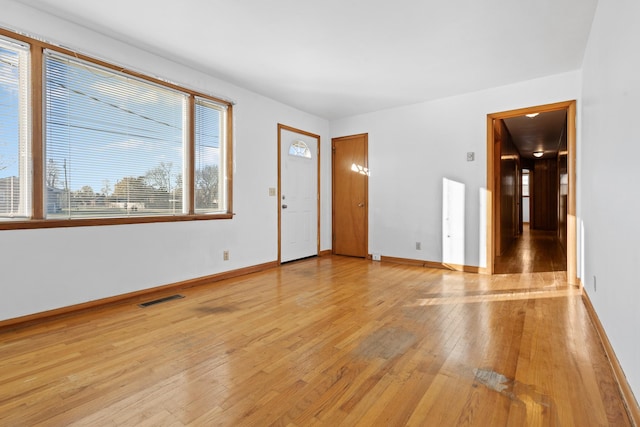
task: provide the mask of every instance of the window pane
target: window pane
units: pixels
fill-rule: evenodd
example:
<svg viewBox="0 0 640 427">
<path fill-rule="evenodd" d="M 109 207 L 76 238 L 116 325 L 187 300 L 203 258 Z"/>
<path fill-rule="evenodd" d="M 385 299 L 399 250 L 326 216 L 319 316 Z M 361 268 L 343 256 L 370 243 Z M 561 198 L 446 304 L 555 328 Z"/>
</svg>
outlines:
<svg viewBox="0 0 640 427">
<path fill-rule="evenodd" d="M 527 197 L 529 196 L 529 175 L 528 171 L 525 171 L 522 176 L 522 196 Z"/>
<path fill-rule="evenodd" d="M 48 52 L 45 61 L 45 124 L 46 128 L 45 149 L 46 218 L 76 218 L 169 215 L 183 213 L 184 123 L 186 95 L 169 89 L 53 52 Z"/>
<path fill-rule="evenodd" d="M 304 141 L 298 140 L 291 143 L 290 145 L 288 154 L 292 156 L 307 158 L 311 159 L 311 152 L 307 145 Z"/>
<path fill-rule="evenodd" d="M 28 81 L 29 59 L 28 46 L 6 40 L 0 38 L 0 219 L 21 218 L 29 217 L 31 213 L 31 172 L 29 126 L 27 112 L 29 108 L 28 101 Z"/>
<path fill-rule="evenodd" d="M 226 121 L 226 109 L 221 105 L 196 97 L 195 115 L 195 212 L 200 213 L 217 213 L 226 211 L 226 195 L 224 179 L 225 175 L 224 166 L 225 151 L 224 140 L 224 125 Z"/>
</svg>

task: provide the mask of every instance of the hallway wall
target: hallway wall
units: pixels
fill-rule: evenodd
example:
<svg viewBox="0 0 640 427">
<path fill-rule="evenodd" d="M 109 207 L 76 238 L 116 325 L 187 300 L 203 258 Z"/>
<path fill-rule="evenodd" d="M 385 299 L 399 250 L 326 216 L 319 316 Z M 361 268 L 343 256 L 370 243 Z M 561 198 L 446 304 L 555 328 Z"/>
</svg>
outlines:
<svg viewBox="0 0 640 427">
<path fill-rule="evenodd" d="M 584 60 L 582 97 L 583 103 L 581 147 L 579 146 L 579 214 L 582 218 L 584 231 L 584 271 L 583 282 L 636 397 L 640 398 L 640 290 L 637 268 L 640 264 L 640 221 L 637 214 L 640 209 L 640 200 L 637 196 L 640 177 L 637 162 L 640 157 L 640 140 L 637 115 L 640 102 L 640 79 L 637 74 L 640 67 L 640 50 L 637 45 L 640 38 L 640 3 L 636 0 L 600 0 L 598 6 Z"/>
<path fill-rule="evenodd" d="M 567 221 L 568 213 L 568 162 L 567 147 L 566 132 L 559 148 L 559 153 L 557 157 L 558 181 L 559 186 L 558 191 L 558 223 L 557 232 L 560 243 L 564 249 L 565 253 L 567 253 L 567 239 L 568 225 Z"/>
<path fill-rule="evenodd" d="M 503 120 L 495 120 L 494 131 L 494 139 L 495 143 L 494 154 L 495 175 L 500 178 L 495 187 L 495 209 L 499 214 L 495 222 L 495 236 L 496 256 L 503 254 L 515 240 L 519 233 L 519 206 L 518 199 L 521 193 L 518 187 L 520 181 L 518 176 L 520 159 L 520 154 L 513 141 L 512 137 Z"/>
</svg>

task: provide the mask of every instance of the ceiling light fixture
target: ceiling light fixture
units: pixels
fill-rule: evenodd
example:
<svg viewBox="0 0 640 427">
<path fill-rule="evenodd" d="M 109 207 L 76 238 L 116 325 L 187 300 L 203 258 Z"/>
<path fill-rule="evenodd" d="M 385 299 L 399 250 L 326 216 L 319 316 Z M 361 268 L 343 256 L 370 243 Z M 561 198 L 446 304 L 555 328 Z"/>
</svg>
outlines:
<svg viewBox="0 0 640 427">
<path fill-rule="evenodd" d="M 543 156 L 543 152 L 541 151 L 535 151 L 537 152 L 533 152 L 533 156 L 537 158 L 539 158 Z"/>
<path fill-rule="evenodd" d="M 539 113 L 533 113 L 529 114 L 526 114 L 526 117 L 533 118 L 539 115 Z"/>
</svg>

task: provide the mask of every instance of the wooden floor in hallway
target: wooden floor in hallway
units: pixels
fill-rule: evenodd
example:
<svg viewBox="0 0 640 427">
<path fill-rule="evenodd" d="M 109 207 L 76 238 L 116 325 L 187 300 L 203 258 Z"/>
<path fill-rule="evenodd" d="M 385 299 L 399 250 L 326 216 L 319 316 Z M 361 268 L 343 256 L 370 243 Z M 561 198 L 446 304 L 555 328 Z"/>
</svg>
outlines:
<svg viewBox="0 0 640 427">
<path fill-rule="evenodd" d="M 568 286 L 563 272 L 490 276 L 333 256 L 325 256 L 287 264 L 277 268 L 179 291 L 185 297 L 142 308 L 133 301 L 0 332 L 0 426 L 531 426 L 631 426 L 607 360 L 577 288 Z"/>
<path fill-rule="evenodd" d="M 556 231 L 531 230 L 528 224 L 524 224 L 522 234 L 516 238 L 512 245 L 500 256 L 495 256 L 494 269 L 494 273 L 499 274 L 510 274 L 540 272 L 566 271 L 567 263 L 566 253 L 560 243 Z"/>
</svg>

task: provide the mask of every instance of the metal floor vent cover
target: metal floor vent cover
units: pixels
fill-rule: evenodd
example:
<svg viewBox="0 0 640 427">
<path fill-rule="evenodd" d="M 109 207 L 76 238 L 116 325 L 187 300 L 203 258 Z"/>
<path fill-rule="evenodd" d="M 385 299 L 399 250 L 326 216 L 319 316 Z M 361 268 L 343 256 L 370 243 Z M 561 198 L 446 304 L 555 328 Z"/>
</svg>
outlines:
<svg viewBox="0 0 640 427">
<path fill-rule="evenodd" d="M 158 304 L 173 300 L 178 299 L 184 298 L 184 296 L 180 294 L 177 294 L 169 296 L 150 301 L 138 304 L 140 305 L 138 306 L 143 308 Z"/>
</svg>

